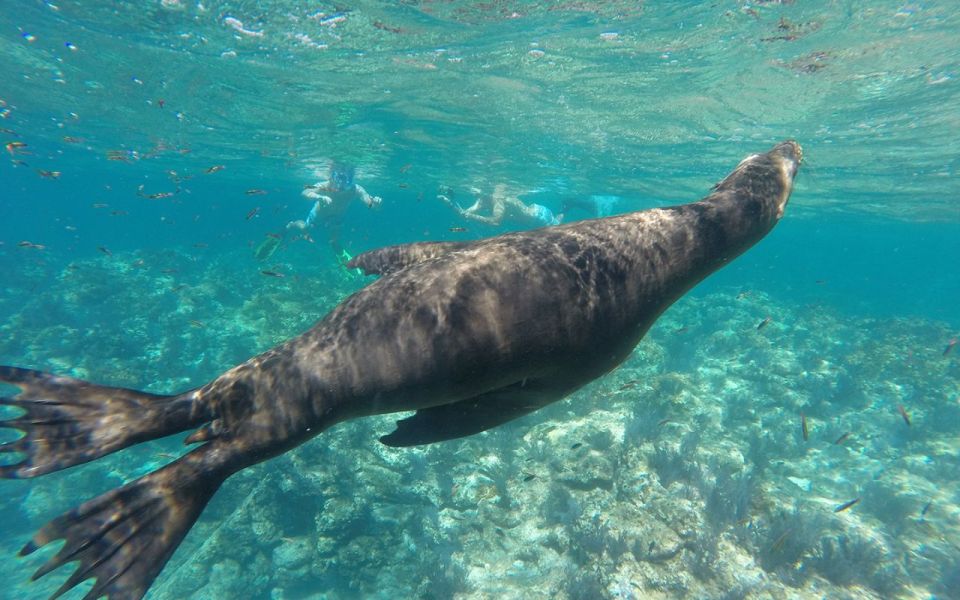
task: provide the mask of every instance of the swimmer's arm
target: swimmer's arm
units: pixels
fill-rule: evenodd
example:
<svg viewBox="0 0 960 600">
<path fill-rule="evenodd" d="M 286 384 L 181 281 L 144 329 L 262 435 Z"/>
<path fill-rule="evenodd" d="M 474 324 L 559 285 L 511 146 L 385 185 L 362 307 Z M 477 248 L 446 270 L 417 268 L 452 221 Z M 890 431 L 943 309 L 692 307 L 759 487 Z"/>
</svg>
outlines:
<svg viewBox="0 0 960 600">
<path fill-rule="evenodd" d="M 437 198 L 452 208 L 463 218 L 495 226 L 500 225 L 501 218 L 489 217 L 478 214 L 475 210 L 478 208 L 478 203 L 469 209 L 464 209 L 453 201 L 447 196 L 443 194 L 438 194 Z"/>
<path fill-rule="evenodd" d="M 464 210 L 458 208 L 458 212 L 463 218 L 494 226 L 499 226 L 502 219 L 502 213 L 499 217 L 496 215 L 490 216 L 486 216 Z"/>
<path fill-rule="evenodd" d="M 371 196 L 361 185 L 355 185 L 355 188 L 362 202 L 369 208 L 379 207 L 383 200 L 378 196 Z"/>
</svg>

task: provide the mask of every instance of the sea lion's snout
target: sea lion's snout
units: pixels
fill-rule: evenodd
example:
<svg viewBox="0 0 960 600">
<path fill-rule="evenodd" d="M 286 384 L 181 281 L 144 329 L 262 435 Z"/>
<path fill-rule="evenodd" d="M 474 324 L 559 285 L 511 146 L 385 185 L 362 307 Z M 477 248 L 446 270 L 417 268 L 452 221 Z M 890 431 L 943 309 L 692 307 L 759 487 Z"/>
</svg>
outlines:
<svg viewBox="0 0 960 600">
<path fill-rule="evenodd" d="M 795 140 L 788 140 L 778 144 L 766 154 L 776 169 L 778 167 L 781 173 L 781 192 L 777 201 L 777 211 L 776 216 L 778 220 L 782 217 L 793 187 L 793 182 L 803 158 L 803 149 Z"/>
<path fill-rule="evenodd" d="M 788 169 L 788 176 L 792 179 L 796 174 L 803 157 L 803 151 L 801 146 L 795 140 L 788 140 L 776 145 L 768 154 L 772 157 L 778 157 Z"/>
</svg>

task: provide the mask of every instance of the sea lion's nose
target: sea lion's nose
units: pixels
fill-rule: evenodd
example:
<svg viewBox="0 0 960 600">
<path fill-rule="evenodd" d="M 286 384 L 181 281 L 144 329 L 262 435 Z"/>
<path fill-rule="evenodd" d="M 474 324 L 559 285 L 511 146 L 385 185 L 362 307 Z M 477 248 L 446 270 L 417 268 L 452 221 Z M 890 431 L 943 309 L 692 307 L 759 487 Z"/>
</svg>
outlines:
<svg viewBox="0 0 960 600">
<path fill-rule="evenodd" d="M 795 140 L 787 140 L 777 145 L 771 150 L 771 154 L 776 154 L 799 165 L 802 160 L 803 154 L 802 147 Z"/>
</svg>

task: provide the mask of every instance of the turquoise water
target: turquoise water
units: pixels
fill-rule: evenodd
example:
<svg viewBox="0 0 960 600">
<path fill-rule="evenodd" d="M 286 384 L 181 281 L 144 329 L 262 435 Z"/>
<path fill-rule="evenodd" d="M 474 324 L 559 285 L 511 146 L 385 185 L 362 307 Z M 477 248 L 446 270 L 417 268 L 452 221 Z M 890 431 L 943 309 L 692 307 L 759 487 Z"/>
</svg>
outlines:
<svg viewBox="0 0 960 600">
<path fill-rule="evenodd" d="M 571 198 L 611 197 L 617 213 L 700 199 L 745 156 L 792 137 L 804 145 L 805 160 L 783 222 L 757 246 L 696 288 L 666 312 L 622 367 L 557 404 L 484 434 L 419 448 L 394 450 L 379 443 L 394 415 L 347 423 L 282 456 L 228 479 L 151 589 L 148 598 L 960 598 L 960 347 L 949 346 L 960 333 L 960 20 L 955 2 L 360 2 L 347 5 L 290 1 L 102 3 L 9 1 L 0 14 L 0 141 L 9 145 L 0 167 L 0 362 L 159 393 L 187 390 L 308 327 L 369 279 L 342 268 L 319 227 L 310 240 L 287 237 L 265 261 L 254 250 L 310 209 L 300 190 L 324 177 L 332 159 L 356 166 L 358 183 L 384 201 L 375 211 L 355 201 L 344 215 L 340 244 L 350 254 L 389 244 L 423 240 L 472 240 L 532 225 L 508 221 L 496 227 L 463 220 L 435 197 L 447 185 L 465 206 L 472 186 L 489 195 L 498 183 L 559 214 Z M 47 598 L 67 577 L 65 568 L 31 584 L 29 577 L 52 552 L 17 559 L 16 553 L 44 523 L 82 502 L 169 462 L 184 446 L 179 435 L 35 480 L 4 481 L 0 498 L 0 597 Z"/>
</svg>

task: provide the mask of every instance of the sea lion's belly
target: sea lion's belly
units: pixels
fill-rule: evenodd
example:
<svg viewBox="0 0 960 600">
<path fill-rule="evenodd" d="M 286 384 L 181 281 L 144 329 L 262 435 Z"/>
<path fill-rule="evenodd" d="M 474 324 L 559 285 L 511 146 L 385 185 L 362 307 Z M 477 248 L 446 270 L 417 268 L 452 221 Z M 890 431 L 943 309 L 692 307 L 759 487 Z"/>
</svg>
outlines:
<svg viewBox="0 0 960 600">
<path fill-rule="evenodd" d="M 579 244 L 575 253 L 555 234 L 519 244 L 507 240 L 414 266 L 375 282 L 346 300 L 315 328 L 297 340 L 295 351 L 303 367 L 314 375 L 326 401 L 351 403 L 336 409 L 344 417 L 422 408 L 453 402 L 528 379 L 550 379 L 558 390 L 571 390 L 610 370 L 625 358 L 656 315 L 646 320 L 627 261 L 609 249 Z"/>
</svg>

